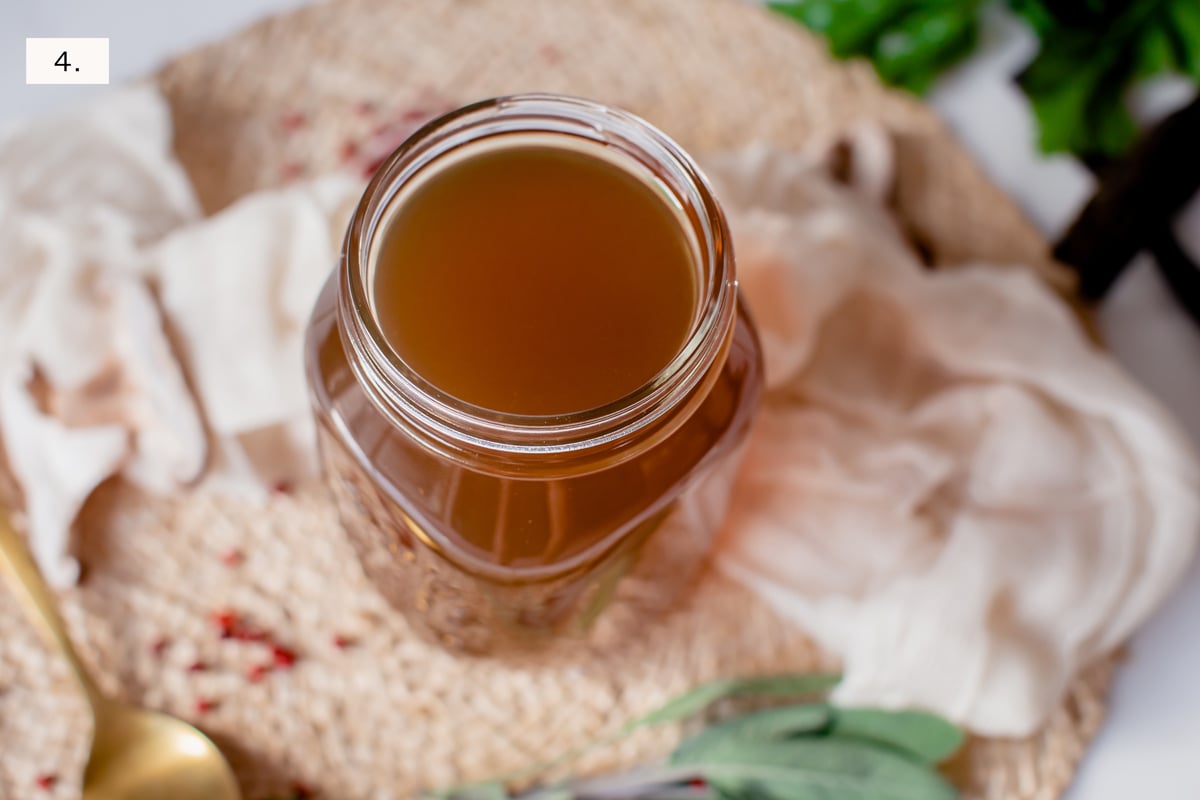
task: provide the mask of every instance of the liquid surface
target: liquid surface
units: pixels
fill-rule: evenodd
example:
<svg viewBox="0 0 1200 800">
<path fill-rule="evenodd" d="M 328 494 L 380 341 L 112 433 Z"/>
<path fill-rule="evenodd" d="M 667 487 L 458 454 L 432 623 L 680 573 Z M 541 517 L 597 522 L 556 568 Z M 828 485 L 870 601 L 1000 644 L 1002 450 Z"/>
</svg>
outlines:
<svg viewBox="0 0 1200 800">
<path fill-rule="evenodd" d="M 430 383 L 456 398 L 489 410 L 522 415 L 553 415 L 583 411 L 611 403 L 641 387 L 661 371 L 681 349 L 690 330 L 697 293 L 693 254 L 675 211 L 651 185 L 601 158 L 571 149 L 542 145 L 516 145 L 479 153 L 441 170 L 409 195 L 391 219 L 378 252 L 373 283 L 373 302 L 382 332 L 397 355 Z"/>
</svg>

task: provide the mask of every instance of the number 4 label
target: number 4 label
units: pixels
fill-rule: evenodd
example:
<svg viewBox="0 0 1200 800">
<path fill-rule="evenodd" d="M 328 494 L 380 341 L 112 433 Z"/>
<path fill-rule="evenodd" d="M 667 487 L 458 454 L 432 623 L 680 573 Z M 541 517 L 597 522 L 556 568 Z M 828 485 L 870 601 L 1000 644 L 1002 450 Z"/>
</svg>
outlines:
<svg viewBox="0 0 1200 800">
<path fill-rule="evenodd" d="M 26 84 L 109 84 L 109 38 L 26 38 Z"/>
</svg>

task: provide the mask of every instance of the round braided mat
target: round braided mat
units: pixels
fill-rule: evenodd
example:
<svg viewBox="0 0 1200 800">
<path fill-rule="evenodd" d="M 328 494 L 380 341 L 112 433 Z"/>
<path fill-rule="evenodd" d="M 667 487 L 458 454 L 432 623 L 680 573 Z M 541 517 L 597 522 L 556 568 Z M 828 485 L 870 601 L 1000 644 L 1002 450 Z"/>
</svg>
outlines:
<svg viewBox="0 0 1200 800">
<path fill-rule="evenodd" d="M 197 496 L 155 501 L 114 482 L 93 498 L 80 525 L 85 581 L 63 597 L 63 615 L 103 687 L 133 702 L 158 707 L 200 723 L 233 758 L 249 799 L 285 795 L 300 781 L 328 798 L 411 798 L 418 789 L 505 772 L 595 738 L 694 684 L 710 678 L 830 666 L 806 639 L 737 587 L 709 575 L 679 609 L 622 646 L 580 645 L 568 663 L 537 667 L 455 659 L 418 641 L 365 582 L 321 486 L 303 486 L 259 509 Z M 833 65 L 817 43 L 793 24 L 736 0 L 524 0 L 332 0 L 267 22 L 167 65 L 158 78 L 174 109 L 178 153 L 210 212 L 249 191 L 344 165 L 363 167 L 429 115 L 474 99 L 525 90 L 567 91 L 624 107 L 653 121 L 698 155 L 760 139 L 796 148 L 860 119 L 876 119 L 891 128 L 900 146 L 899 208 L 911 231 L 940 263 L 976 258 L 1026 263 L 1056 279 L 1043 241 L 1003 194 L 989 183 L 928 110 L 912 99 L 881 89 L 867 67 Z M 91 725 L 85 708 L 62 665 L 47 655 L 9 594 L 0 591 L 0 798 L 76 796 Z M 1061 794 L 1102 718 L 1112 661 L 1084 673 L 1041 732 L 1027 741 L 976 741 L 952 767 L 969 800 L 1051 800 Z M 219 637 L 211 615 L 229 608 L 298 654 L 295 666 L 252 681 L 247 672 L 272 657 L 266 644 Z M 678 732 L 649 729 L 578 764 L 580 770 L 607 769 L 662 755 Z M 49 793 L 34 787 L 45 772 L 61 777 Z M 231 566 L 221 557 L 236 548 L 245 561 Z"/>
</svg>

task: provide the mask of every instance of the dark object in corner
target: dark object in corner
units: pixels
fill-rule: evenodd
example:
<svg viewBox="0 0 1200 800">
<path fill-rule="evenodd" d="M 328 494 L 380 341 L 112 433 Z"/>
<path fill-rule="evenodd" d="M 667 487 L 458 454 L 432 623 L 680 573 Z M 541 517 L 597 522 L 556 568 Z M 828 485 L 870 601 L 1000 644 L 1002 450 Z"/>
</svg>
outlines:
<svg viewBox="0 0 1200 800">
<path fill-rule="evenodd" d="M 1102 298 L 1137 253 L 1148 249 L 1181 305 L 1200 323 L 1200 269 L 1175 240 L 1171 225 L 1178 213 L 1200 189 L 1200 95 L 1188 105 L 1170 115 L 1148 132 L 1123 160 L 1105 163 L 1087 163 L 1100 180 L 1100 188 L 1053 250 L 1056 258 L 1074 268 L 1080 276 L 1080 292 L 1086 299 Z"/>
</svg>

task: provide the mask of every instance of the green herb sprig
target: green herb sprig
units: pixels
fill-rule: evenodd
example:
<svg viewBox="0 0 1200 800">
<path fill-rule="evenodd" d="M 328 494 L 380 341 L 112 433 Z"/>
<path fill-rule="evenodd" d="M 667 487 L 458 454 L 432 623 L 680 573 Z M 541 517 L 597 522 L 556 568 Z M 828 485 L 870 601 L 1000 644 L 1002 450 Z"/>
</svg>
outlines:
<svg viewBox="0 0 1200 800">
<path fill-rule="evenodd" d="M 870 58 L 883 81 L 922 95 L 941 73 L 970 54 L 977 44 L 979 32 L 978 13 L 985 0 L 804 0 L 793 2 L 769 2 L 771 8 L 798 21 L 825 38 L 834 56 L 844 59 L 859 56 Z"/>
<path fill-rule="evenodd" d="M 1127 91 L 1139 81 L 1173 72 L 1200 83 L 1200 4 L 1194 0 L 1002 0 L 1029 23 L 1041 42 L 1039 54 L 1016 80 L 1029 99 L 1038 122 L 1040 148 L 1046 152 L 1069 152 L 1089 160 L 1122 155 L 1134 142 L 1138 129 L 1126 106 Z M 867 57 L 885 82 L 922 95 L 938 76 L 970 54 L 978 42 L 981 12 L 988 0 L 781 0 L 768 5 L 825 37 L 833 54 L 840 58 Z"/>
<path fill-rule="evenodd" d="M 1018 83 L 1030 100 L 1040 128 L 1040 146 L 1045 152 L 1068 151 L 1087 159 L 1119 156 L 1132 145 L 1139 131 L 1126 105 L 1126 93 L 1139 81 L 1175 72 L 1200 83 L 1200 4 L 1194 0 L 1137 0 L 1133 2 L 1098 2 L 1069 17 L 1052 13 L 1035 0 L 1013 0 L 1016 10 L 1029 21 L 1043 43 L 1037 58 L 1018 77 Z"/>
<path fill-rule="evenodd" d="M 938 716 L 921 712 L 842 708 L 823 702 L 804 702 L 736 715 L 710 726 L 682 741 L 665 764 L 612 776 L 561 782 L 510 795 L 504 779 L 447 790 L 432 796 L 450 800 L 743 800 L 792 800 L 809 797 L 825 800 L 953 800 L 959 794 L 939 773 L 936 767 L 957 752 L 965 739 L 962 730 Z M 834 675 L 792 675 L 718 681 L 701 686 L 621 728 L 617 735 L 568 755 L 567 760 L 647 726 L 688 720 L 724 699 L 740 696 L 810 696 L 828 691 L 838 681 Z M 564 757 L 522 774 L 528 778 L 564 764 Z"/>
</svg>

